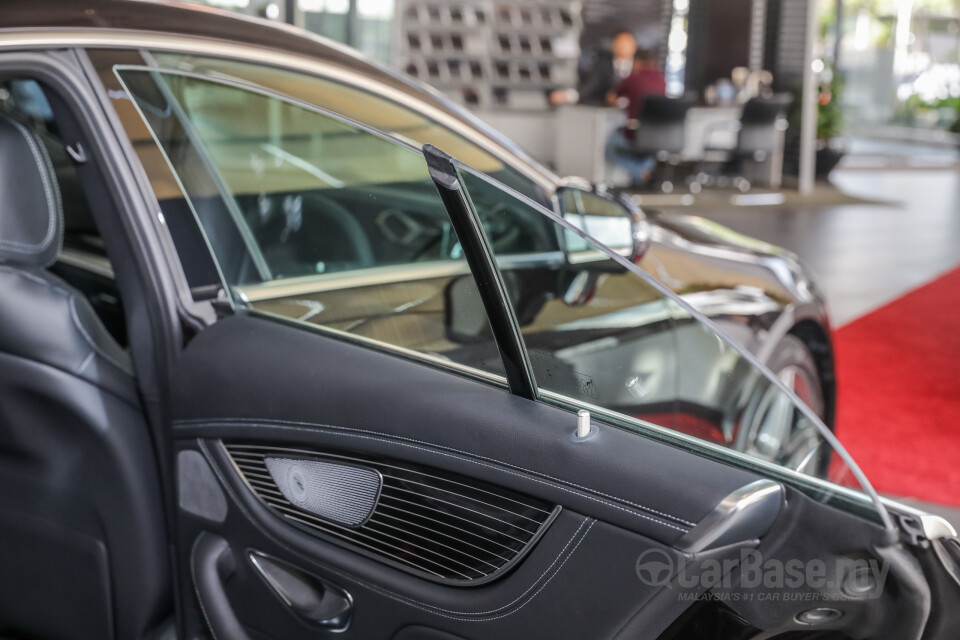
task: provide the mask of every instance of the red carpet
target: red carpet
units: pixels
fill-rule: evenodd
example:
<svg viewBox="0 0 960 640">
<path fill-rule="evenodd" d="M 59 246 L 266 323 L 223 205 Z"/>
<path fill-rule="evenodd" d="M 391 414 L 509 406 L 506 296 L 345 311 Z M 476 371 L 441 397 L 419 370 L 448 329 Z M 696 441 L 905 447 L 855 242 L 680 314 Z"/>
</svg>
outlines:
<svg viewBox="0 0 960 640">
<path fill-rule="evenodd" d="M 835 331 L 838 388 L 837 434 L 879 492 L 887 495 L 911 497 L 930 502 L 960 506 L 960 268 Z"/>
</svg>

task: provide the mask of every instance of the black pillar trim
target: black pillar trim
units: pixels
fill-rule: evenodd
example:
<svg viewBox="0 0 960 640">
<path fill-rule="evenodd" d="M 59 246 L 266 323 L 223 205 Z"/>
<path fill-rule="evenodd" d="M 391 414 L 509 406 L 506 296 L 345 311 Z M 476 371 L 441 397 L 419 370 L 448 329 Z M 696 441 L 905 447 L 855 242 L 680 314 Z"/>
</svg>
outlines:
<svg viewBox="0 0 960 640">
<path fill-rule="evenodd" d="M 427 144 L 422 147 L 430 174 L 446 208 L 476 283 L 498 347 L 511 393 L 534 401 L 539 397 L 531 366 L 515 314 L 506 287 L 475 207 L 466 191 L 453 157 L 434 146 Z"/>
</svg>

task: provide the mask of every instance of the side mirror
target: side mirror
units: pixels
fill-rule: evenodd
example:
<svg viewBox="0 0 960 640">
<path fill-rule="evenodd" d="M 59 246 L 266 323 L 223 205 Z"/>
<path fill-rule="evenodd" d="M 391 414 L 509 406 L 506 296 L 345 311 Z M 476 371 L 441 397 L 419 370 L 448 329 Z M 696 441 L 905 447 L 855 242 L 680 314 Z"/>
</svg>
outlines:
<svg viewBox="0 0 960 640">
<path fill-rule="evenodd" d="M 554 203 L 558 214 L 605 245 L 636 263 L 643 257 L 649 242 L 649 226 L 643 212 L 625 197 L 609 192 L 601 186 L 594 186 L 583 180 L 569 178 L 555 192 Z M 567 232 L 566 238 L 568 258 L 573 262 L 580 262 L 589 259 L 588 255 L 597 253 L 581 237 Z"/>
</svg>

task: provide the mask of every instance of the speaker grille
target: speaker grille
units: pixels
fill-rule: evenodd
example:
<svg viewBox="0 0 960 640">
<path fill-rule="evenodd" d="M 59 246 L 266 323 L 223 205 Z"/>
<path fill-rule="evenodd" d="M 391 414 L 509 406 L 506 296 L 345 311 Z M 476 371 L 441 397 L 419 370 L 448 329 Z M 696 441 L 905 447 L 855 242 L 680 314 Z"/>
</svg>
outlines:
<svg viewBox="0 0 960 640">
<path fill-rule="evenodd" d="M 349 526 L 358 526 L 367 520 L 373 511 L 381 488 L 380 474 L 374 470 L 313 460 L 267 457 L 263 461 L 284 498 L 297 507 L 331 521 Z"/>
<path fill-rule="evenodd" d="M 405 462 L 346 453 L 244 443 L 225 443 L 225 448 L 250 487 L 265 504 L 283 518 L 331 540 L 352 547 L 402 569 L 439 582 L 473 584 L 490 581 L 513 567 L 545 530 L 560 508 L 484 482 Z M 302 497 L 302 489 L 282 484 L 292 468 L 308 469 L 308 465 L 322 465 L 314 478 L 327 478 L 332 468 L 334 483 L 355 497 L 351 506 L 339 498 L 331 501 L 337 506 L 335 518 L 326 501 Z M 379 481 L 379 499 L 368 500 L 373 488 L 372 473 Z M 343 483 L 348 468 L 355 484 Z M 364 506 L 375 502 L 369 513 L 364 513 Z M 306 491 L 313 495 L 322 495 L 316 490 Z"/>
</svg>

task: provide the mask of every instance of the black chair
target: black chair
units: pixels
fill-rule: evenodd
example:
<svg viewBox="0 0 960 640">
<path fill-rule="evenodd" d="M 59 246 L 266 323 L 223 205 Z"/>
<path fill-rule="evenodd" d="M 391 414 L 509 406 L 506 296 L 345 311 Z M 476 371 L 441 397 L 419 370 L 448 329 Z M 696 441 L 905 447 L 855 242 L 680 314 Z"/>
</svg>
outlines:
<svg viewBox="0 0 960 640">
<path fill-rule="evenodd" d="M 675 98 L 651 95 L 644 99 L 635 128 L 632 151 L 639 157 L 655 157 L 658 163 L 666 168 L 659 183 L 660 190 L 668 193 L 673 191 L 676 169 L 680 163 L 686 142 L 686 117 L 689 110 L 695 103 L 696 99 L 691 95 Z"/>
<path fill-rule="evenodd" d="M 16 637 L 71 638 L 145 638 L 170 610 L 169 554 L 156 458 L 128 354 L 109 333 L 84 295 L 48 270 L 59 258 L 64 234 L 64 210 L 57 174 L 42 138 L 30 127 L 0 112 L 0 292 L 0 487 L 0 635 L 13 630 Z"/>
<path fill-rule="evenodd" d="M 700 184 L 719 184 L 723 186 L 728 182 L 733 184 L 742 191 L 750 189 L 750 182 L 744 174 L 744 168 L 748 162 L 760 163 L 769 161 L 774 157 L 786 124 L 783 117 L 792 102 L 792 97 L 788 94 L 780 94 L 769 98 L 753 98 L 745 104 L 739 121 L 732 125 L 737 134 L 737 142 L 734 148 L 716 148 L 709 145 L 710 138 L 718 129 L 709 127 L 704 134 L 707 140 L 702 165 L 711 165 L 719 168 L 712 171 L 701 170 L 697 177 Z"/>
</svg>

